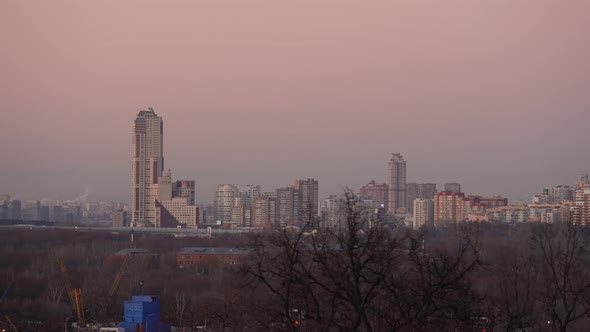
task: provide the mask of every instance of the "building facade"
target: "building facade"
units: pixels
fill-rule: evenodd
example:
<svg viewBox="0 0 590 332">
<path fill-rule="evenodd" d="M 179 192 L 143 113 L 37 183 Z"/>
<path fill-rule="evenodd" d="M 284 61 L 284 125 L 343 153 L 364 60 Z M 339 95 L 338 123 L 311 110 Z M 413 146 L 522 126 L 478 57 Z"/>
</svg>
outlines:
<svg viewBox="0 0 590 332">
<path fill-rule="evenodd" d="M 424 226 L 432 226 L 434 223 L 434 199 L 417 198 L 413 202 L 413 219 L 414 221 L 413 225 L 416 230 Z"/>
<path fill-rule="evenodd" d="M 128 220 L 127 217 L 127 212 L 121 209 L 120 210 L 116 210 L 112 212 L 112 226 L 115 227 L 124 227 L 129 226 Z"/>
<path fill-rule="evenodd" d="M 246 212 L 247 208 L 242 202 L 241 196 L 234 199 L 234 203 L 232 207 L 232 211 L 231 218 L 230 222 L 223 223 L 223 228 L 228 229 L 232 229 L 234 228 L 246 226 L 245 223 Z"/>
<path fill-rule="evenodd" d="M 436 188 L 436 184 L 432 183 L 407 183 L 406 187 L 407 197 L 406 201 L 408 205 L 408 211 L 413 214 L 413 204 L 414 200 L 419 199 L 433 199 L 437 191 Z"/>
<path fill-rule="evenodd" d="M 319 208 L 318 206 L 319 202 L 318 190 L 319 192 L 319 185 L 317 180 L 308 178 L 304 179 L 295 180 L 295 189 L 300 196 L 299 218 L 298 222 L 304 225 L 311 225 L 316 226 L 318 220 Z"/>
<path fill-rule="evenodd" d="M 343 214 L 342 203 L 342 199 L 336 195 L 331 195 L 326 199 L 321 202 L 321 227 L 330 230 L 337 230 L 341 225 Z"/>
<path fill-rule="evenodd" d="M 142 222 L 156 224 L 156 200 L 158 196 L 158 178 L 162 176 L 164 167 L 163 144 L 163 123 L 162 118 L 155 113 L 153 109 L 149 108 L 148 110 L 143 110 L 139 112 L 135 120 L 133 128 L 132 145 L 133 145 L 132 154 L 132 224 Z"/>
<path fill-rule="evenodd" d="M 173 197 L 178 197 L 187 199 L 189 205 L 196 205 L 195 195 L 196 193 L 196 180 L 178 180 L 174 183 L 173 188 Z"/>
<path fill-rule="evenodd" d="M 542 194 L 547 196 L 547 203 L 559 203 L 569 201 L 574 201 L 575 192 L 575 188 L 571 186 L 567 185 L 559 185 L 555 186 L 551 186 L 545 187 Z"/>
<path fill-rule="evenodd" d="M 454 224 L 463 222 L 466 218 L 467 210 L 466 205 L 467 201 L 465 197 L 464 193 L 448 192 L 437 192 L 434 201 L 434 224 L 437 226 L 441 226 L 447 224 Z"/>
<path fill-rule="evenodd" d="M 387 211 L 389 200 L 389 187 L 387 183 L 377 183 L 373 180 L 368 183 L 360 188 L 359 193 L 360 198 L 363 199 L 375 200 L 380 202 Z"/>
<path fill-rule="evenodd" d="M 251 220 L 251 227 L 262 227 L 268 229 L 272 227 L 275 223 L 275 197 L 264 194 L 254 200 L 252 205 Z"/>
<path fill-rule="evenodd" d="M 445 183 L 444 186 L 444 191 L 447 192 L 454 193 L 458 193 L 462 192 L 461 188 L 461 184 L 457 183 Z"/>
<path fill-rule="evenodd" d="M 407 208 L 406 195 L 406 162 L 401 154 L 397 153 L 393 153 L 388 165 L 388 178 L 389 192 L 388 197 L 389 201 L 388 206 L 388 213 L 392 215 L 398 212 L 406 212 Z"/>
<path fill-rule="evenodd" d="M 232 210 L 235 203 L 235 199 L 240 197 L 240 193 L 238 187 L 234 185 L 230 184 L 223 184 L 219 185 L 215 195 L 214 202 L 214 221 L 222 224 L 231 224 L 232 220 Z"/>
<path fill-rule="evenodd" d="M 590 188 L 590 182 L 589 175 L 583 175 L 580 180 L 576 184 L 576 190 L 588 188 Z"/>
<path fill-rule="evenodd" d="M 158 190 L 158 198 L 156 202 L 156 227 L 184 227 L 197 228 L 199 221 L 199 207 L 194 204 L 194 180 L 189 180 L 173 181 L 171 172 L 169 169 L 163 176 L 159 178 L 157 186 Z M 181 187 L 183 183 L 186 187 Z M 181 188 L 184 190 L 177 190 Z"/>
<path fill-rule="evenodd" d="M 575 205 L 572 209 L 572 222 L 577 224 L 590 225 L 590 187 L 584 187 L 586 188 L 576 190 L 575 201 Z"/>
<path fill-rule="evenodd" d="M 292 226 L 296 226 L 300 224 L 301 198 L 300 191 L 291 186 L 287 186 L 276 189 L 275 212 L 275 221 L 278 227 Z"/>
<path fill-rule="evenodd" d="M 174 197 L 170 200 L 158 202 L 158 213 L 159 227 L 174 227 L 179 226 L 193 228 L 197 228 L 199 220 L 199 210 L 197 205 L 190 205 L 188 199 L 183 197 Z M 169 218 L 163 218 L 166 214 Z"/>
<path fill-rule="evenodd" d="M 195 268 L 214 265 L 238 265 L 244 257 L 248 254 L 248 251 L 243 249 L 225 248 L 188 247 L 186 248 L 182 248 L 177 254 L 177 263 L 179 268 L 187 268 L 191 267 Z"/>
<path fill-rule="evenodd" d="M 22 201 L 13 199 L 8 195 L 3 195 L 0 199 L 0 220 L 19 220 L 22 218 L 21 211 L 22 210 L 21 205 Z"/>
</svg>

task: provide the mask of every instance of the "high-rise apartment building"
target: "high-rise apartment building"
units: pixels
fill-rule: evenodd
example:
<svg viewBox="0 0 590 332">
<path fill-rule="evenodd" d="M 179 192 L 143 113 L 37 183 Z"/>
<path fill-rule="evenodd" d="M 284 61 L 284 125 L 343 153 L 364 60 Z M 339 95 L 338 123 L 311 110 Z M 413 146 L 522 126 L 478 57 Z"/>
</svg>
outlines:
<svg viewBox="0 0 590 332">
<path fill-rule="evenodd" d="M 418 229 L 426 225 L 434 225 L 434 199 L 430 199 L 416 198 L 413 203 L 413 210 L 414 228 Z"/>
<path fill-rule="evenodd" d="M 407 183 L 406 188 L 407 197 L 408 211 L 412 213 L 413 211 L 414 200 L 419 199 L 434 199 L 436 192 L 436 184 L 432 183 Z"/>
<path fill-rule="evenodd" d="M 575 188 L 571 186 L 567 185 L 559 185 L 555 186 L 550 186 L 545 188 L 543 192 L 548 194 L 549 202 L 552 203 L 557 203 L 569 201 L 574 201 L 575 192 Z"/>
<path fill-rule="evenodd" d="M 231 218 L 230 222 L 227 222 L 222 225 L 223 228 L 228 229 L 245 226 L 245 222 L 246 208 L 242 201 L 243 200 L 239 197 L 234 198 L 234 203 L 231 210 Z"/>
<path fill-rule="evenodd" d="M 40 201 L 36 201 L 35 200 L 31 201 L 24 201 L 24 203 L 21 208 L 22 212 L 21 214 L 22 216 L 23 221 L 37 221 L 42 220 L 41 217 L 41 205 Z"/>
<path fill-rule="evenodd" d="M 186 198 L 189 205 L 196 205 L 195 194 L 195 180 L 177 180 L 174 184 L 172 189 L 174 197 L 182 198 Z"/>
<path fill-rule="evenodd" d="M 326 229 L 333 230 L 337 230 L 341 225 L 342 219 L 344 212 L 342 208 L 342 198 L 335 195 L 331 195 L 326 199 L 321 202 L 321 227 Z"/>
<path fill-rule="evenodd" d="M 156 201 L 156 227 L 173 227 L 182 226 L 196 228 L 199 220 L 199 207 L 191 203 L 191 199 L 194 204 L 194 180 L 189 180 L 173 181 L 171 172 L 169 169 L 164 175 L 158 179 L 158 198 Z M 181 187 L 184 183 L 185 187 Z M 180 188 L 184 190 L 177 190 Z M 179 182 L 181 185 L 179 188 Z"/>
<path fill-rule="evenodd" d="M 254 201 L 261 196 L 261 189 L 260 185 L 249 184 L 240 187 L 240 193 L 241 203 L 244 207 L 243 216 L 243 226 L 252 226 L 252 212 Z"/>
<path fill-rule="evenodd" d="M 445 192 L 454 193 L 461 193 L 461 184 L 457 183 L 445 183 L 444 186 L 444 190 Z"/>
<path fill-rule="evenodd" d="M 262 195 L 254 199 L 252 204 L 251 221 L 251 227 L 262 227 L 266 229 L 271 228 L 274 224 L 274 218 L 275 220 L 274 211 L 275 199 L 274 194 L 272 196 L 268 195 Z"/>
<path fill-rule="evenodd" d="M 319 202 L 318 192 L 319 188 L 318 181 L 314 179 L 307 179 L 300 179 L 295 181 L 295 188 L 300 196 L 299 222 L 304 225 L 311 225 L 316 226 L 319 210 L 318 206 Z"/>
<path fill-rule="evenodd" d="M 406 193 L 406 162 L 401 154 L 397 153 L 393 153 L 388 165 L 389 194 L 388 195 L 389 202 L 388 207 L 388 214 L 395 214 L 399 210 L 404 212 L 407 210 Z"/>
<path fill-rule="evenodd" d="M 589 175 L 583 175 L 580 180 L 580 181 L 576 183 L 576 189 L 579 189 L 590 188 L 590 182 Z"/>
<path fill-rule="evenodd" d="M 466 217 L 468 200 L 465 197 L 464 193 L 450 192 L 437 192 L 434 201 L 434 224 L 437 226 L 447 224 L 451 224 L 460 223 L 464 221 Z"/>
<path fill-rule="evenodd" d="M 275 214 L 275 222 L 281 227 L 290 226 L 299 224 L 300 216 L 299 214 L 301 205 L 301 196 L 298 190 L 291 186 L 287 186 L 276 189 Z"/>
<path fill-rule="evenodd" d="M 586 225 L 590 225 L 590 187 L 580 189 L 576 190 L 575 201 L 575 206 L 571 207 L 572 214 L 571 219 L 573 223 Z"/>
<path fill-rule="evenodd" d="M 156 206 L 155 202 L 158 197 L 158 178 L 162 176 L 164 166 L 163 147 L 163 123 L 162 118 L 155 113 L 153 109 L 149 108 L 148 110 L 143 110 L 139 112 L 134 122 L 132 142 L 133 147 L 132 152 L 132 224 L 147 222 L 156 225 Z"/>
<path fill-rule="evenodd" d="M 0 220 L 17 220 L 21 219 L 21 200 L 15 200 L 11 199 L 11 197 L 7 195 L 3 195 L 0 199 Z"/>
<path fill-rule="evenodd" d="M 160 227 L 175 227 L 180 226 L 192 228 L 196 228 L 199 220 L 199 207 L 195 205 L 190 205 L 187 198 L 179 197 L 174 197 L 168 201 L 156 202 L 157 208 L 157 216 L 159 224 L 157 225 Z"/>
<path fill-rule="evenodd" d="M 546 203 L 552 203 L 573 202 L 575 197 L 575 193 L 576 189 L 583 188 L 582 181 L 579 181 L 575 187 L 568 185 L 546 186 L 543 190 L 541 194 L 536 194 L 533 198 L 533 202 L 541 204 Z"/>
<path fill-rule="evenodd" d="M 269 222 L 271 227 L 275 227 L 277 226 L 276 213 L 276 191 L 271 191 L 273 192 L 265 192 L 263 195 L 269 198 Z"/>
<path fill-rule="evenodd" d="M 111 215 L 112 221 L 112 227 L 124 227 L 128 226 L 127 213 L 127 212 L 121 209 L 117 210 L 114 210 Z"/>
<path fill-rule="evenodd" d="M 240 195 L 242 204 L 247 207 L 251 207 L 254 199 L 255 200 L 257 198 L 261 196 L 261 186 L 259 185 L 250 184 L 242 186 L 241 185 L 240 191 Z"/>
<path fill-rule="evenodd" d="M 387 207 L 389 202 L 389 186 L 385 183 L 377 183 L 373 180 L 368 183 L 360 188 L 359 193 L 360 198 L 362 199 L 375 200 L 380 202 L 387 211 Z"/>
<path fill-rule="evenodd" d="M 232 210 L 234 206 L 235 199 L 240 197 L 240 193 L 238 188 L 234 185 L 230 184 L 223 184 L 219 185 L 215 195 L 214 204 L 214 220 L 217 222 L 221 222 L 221 224 L 232 224 Z"/>
</svg>

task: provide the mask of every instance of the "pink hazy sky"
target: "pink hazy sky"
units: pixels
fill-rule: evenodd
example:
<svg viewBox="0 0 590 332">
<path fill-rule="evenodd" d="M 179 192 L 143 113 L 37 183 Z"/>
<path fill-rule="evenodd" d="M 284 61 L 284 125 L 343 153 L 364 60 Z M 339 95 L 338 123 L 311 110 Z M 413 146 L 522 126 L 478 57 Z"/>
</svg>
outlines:
<svg viewBox="0 0 590 332">
<path fill-rule="evenodd" d="M 441 183 L 457 180 L 468 194 L 502 194 L 514 199 L 526 199 L 547 184 L 573 184 L 582 173 L 590 172 L 588 138 L 590 134 L 590 0 L 401 1 L 252 1 L 248 0 L 158 1 L 40 1 L 0 0 L 0 192 L 24 198 L 72 198 L 87 189 L 101 199 L 130 200 L 131 127 L 137 111 L 152 106 L 165 122 L 165 159 L 175 178 L 196 179 L 198 187 L 197 201 L 210 202 L 219 183 L 260 184 L 268 190 L 301 177 L 314 177 L 320 181 L 320 196 L 340 192 L 344 186 L 357 188 L 372 179 L 384 182 L 390 152 L 402 152 L 408 163 L 408 181 Z"/>
</svg>

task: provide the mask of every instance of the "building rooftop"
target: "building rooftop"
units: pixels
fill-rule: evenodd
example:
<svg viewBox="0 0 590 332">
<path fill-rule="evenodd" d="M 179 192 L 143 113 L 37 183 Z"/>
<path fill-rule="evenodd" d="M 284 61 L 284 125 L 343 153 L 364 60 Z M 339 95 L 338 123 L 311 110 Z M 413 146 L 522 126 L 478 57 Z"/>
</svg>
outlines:
<svg viewBox="0 0 590 332">
<path fill-rule="evenodd" d="M 240 255 L 245 255 L 250 251 L 245 249 L 229 248 L 220 248 L 198 247 L 185 247 L 180 250 L 178 254 L 192 254 L 213 255 L 222 254 L 227 255 L 231 254 Z"/>
<path fill-rule="evenodd" d="M 145 249 L 131 248 L 127 248 L 119 251 L 114 254 L 114 256 L 139 256 L 137 255 L 153 256 L 157 256 L 157 254 L 149 251 Z"/>
</svg>

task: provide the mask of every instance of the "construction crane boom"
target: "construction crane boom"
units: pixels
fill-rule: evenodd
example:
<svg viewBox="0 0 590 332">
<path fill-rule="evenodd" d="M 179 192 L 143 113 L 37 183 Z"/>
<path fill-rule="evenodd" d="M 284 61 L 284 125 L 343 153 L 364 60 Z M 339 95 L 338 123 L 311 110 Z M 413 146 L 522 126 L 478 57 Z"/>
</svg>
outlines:
<svg viewBox="0 0 590 332">
<path fill-rule="evenodd" d="M 14 323 L 8 314 L 4 314 L 4 316 L 6 320 L 12 329 L 16 332 L 18 332 L 18 330 Z M 12 283 L 9 284 L 9 285 L 3 293 L 1 297 L 0 298 L 0 303 L 2 302 L 8 293 L 8 292 L 12 286 Z"/>
<path fill-rule="evenodd" d="M 84 311 L 82 299 L 82 293 L 81 289 L 77 288 L 73 288 L 68 272 L 66 265 L 62 259 L 58 259 L 58 265 L 64 279 L 65 284 L 66 288 L 70 301 L 72 307 L 76 312 L 78 320 L 78 327 L 85 327 L 86 323 L 84 315 Z"/>
<path fill-rule="evenodd" d="M 11 318 L 7 315 L 5 315 L 5 318 L 12 329 L 16 332 L 18 332 L 18 330 Z"/>
<path fill-rule="evenodd" d="M 116 290 L 129 263 L 130 257 L 132 256 L 125 256 L 125 257 L 121 266 L 114 280 L 110 290 L 108 295 L 112 297 L 115 294 Z"/>
</svg>

